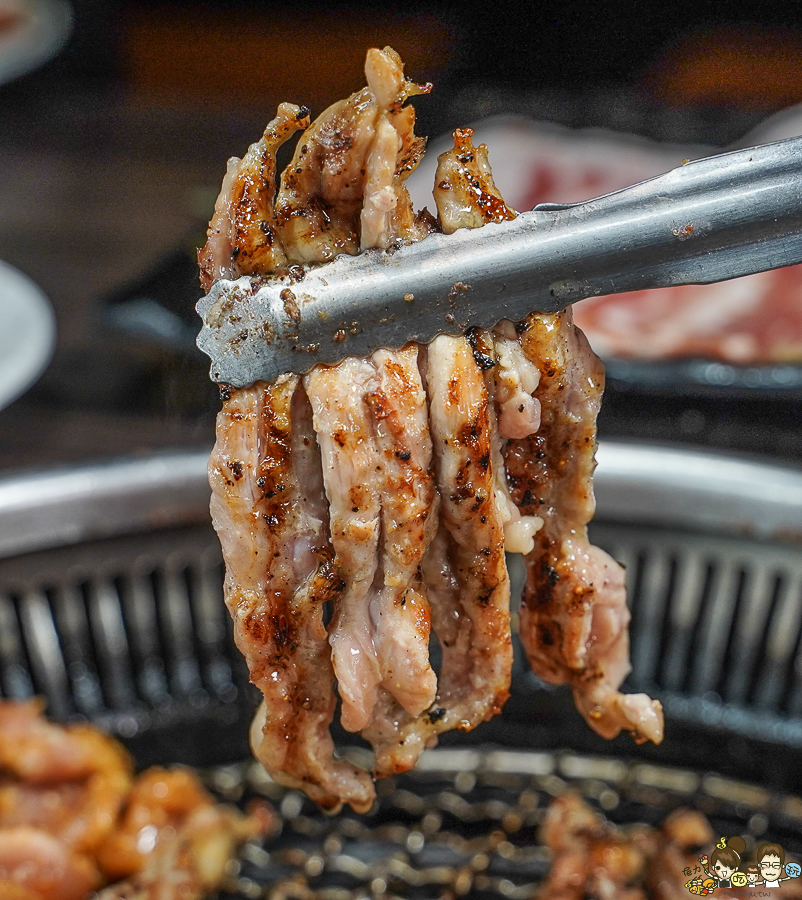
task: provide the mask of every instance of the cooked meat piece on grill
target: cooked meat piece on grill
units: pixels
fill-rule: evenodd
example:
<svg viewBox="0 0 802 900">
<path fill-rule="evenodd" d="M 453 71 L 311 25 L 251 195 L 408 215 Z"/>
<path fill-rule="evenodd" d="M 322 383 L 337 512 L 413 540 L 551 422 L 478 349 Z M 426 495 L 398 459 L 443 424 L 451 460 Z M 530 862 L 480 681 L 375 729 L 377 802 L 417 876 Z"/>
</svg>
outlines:
<svg viewBox="0 0 802 900">
<path fill-rule="evenodd" d="M 407 97 L 430 91 L 430 85 L 420 86 L 404 80 L 401 61 L 391 49 L 369 51 L 366 63 L 367 87 L 330 107 L 309 127 L 308 110 L 283 102 L 259 142 L 252 145 L 242 159 L 230 158 L 205 245 L 199 256 L 202 288 L 208 290 L 216 279 L 274 272 L 292 264 L 325 262 L 342 253 L 354 253 L 369 247 L 385 247 L 398 235 L 422 237 L 428 231 L 428 219 L 415 217 L 403 183 L 421 158 L 426 142 L 414 136 L 414 109 L 402 106 Z M 276 152 L 300 128 L 306 128 L 292 158 L 276 185 Z"/>
<path fill-rule="evenodd" d="M 438 734 L 456 728 L 468 731 L 500 711 L 508 695 L 512 657 L 509 604 L 509 580 L 504 557 L 504 531 L 495 496 L 491 454 L 494 426 L 486 385 L 467 339 L 440 336 L 426 350 L 425 372 L 436 484 L 440 496 L 439 529 L 422 563 L 423 579 L 430 599 L 433 628 L 442 652 L 437 695 L 430 709 L 421 715 L 385 716 L 364 732 L 376 751 L 376 775 L 385 775 L 409 769 L 426 746 L 434 745 Z"/>
<path fill-rule="evenodd" d="M 622 569 L 587 540 L 586 525 L 593 511 L 592 478 L 596 415 L 602 392 L 602 369 L 566 313 L 436 339 L 428 346 L 389 350 L 239 390 L 225 388 L 209 470 L 213 516 L 226 562 L 225 599 L 235 623 L 235 637 L 264 700 L 251 732 L 254 753 L 277 782 L 303 790 L 328 810 L 349 802 L 358 812 L 369 808 L 375 797 L 369 775 L 337 756 L 329 732 L 339 691 L 342 726 L 367 739 L 375 751 L 374 777 L 405 771 L 447 730 L 471 730 L 500 711 L 509 693 L 512 656 L 510 585 L 504 551 L 526 554 L 528 573 L 521 632 L 533 669 L 548 681 L 572 684 L 578 707 L 596 730 L 609 738 L 625 728 L 638 739 L 662 739 L 660 704 L 617 692 L 629 666 Z M 424 89 L 405 80 L 398 55 L 389 49 L 368 51 L 366 88 L 329 108 L 299 136 L 292 160 L 276 182 L 275 150 L 305 123 L 306 111 L 284 103 L 260 140 L 229 166 L 200 259 L 202 283 L 279 274 L 301 281 L 304 267 L 348 253 L 424 239 L 430 232 L 487 226 L 516 217 L 494 186 L 485 146 L 473 147 L 470 128 L 456 131 L 454 147 L 438 160 L 434 197 L 438 216 L 414 212 L 404 182 L 422 157 L 423 141 L 414 135 L 414 111 L 404 101 Z M 287 314 L 298 310 L 294 290 L 286 288 Z M 436 673 L 428 654 L 436 643 L 440 662 Z"/>
<path fill-rule="evenodd" d="M 493 352 L 478 351 L 478 361 L 494 372 L 501 429 L 493 445 L 501 452 L 514 502 L 506 504 L 515 511 L 507 532 L 526 530 L 520 547 L 508 537 L 507 550 L 526 553 L 527 578 L 520 620 L 521 636 L 533 671 L 548 682 L 572 684 L 577 707 L 594 730 L 610 739 L 625 728 L 639 740 L 661 741 L 663 722 L 660 706 L 645 695 L 621 695 L 617 689 L 629 671 L 628 621 L 623 569 L 601 550 L 589 544 L 586 527 L 595 509 L 592 485 L 596 439 L 596 419 L 603 391 L 603 368 L 567 312 L 554 316 L 532 315 L 516 329 L 505 322 L 492 334 Z M 441 156 L 435 178 L 435 195 L 440 220 L 446 232 L 513 217 L 493 184 L 485 147 L 472 148 L 470 129 L 456 131 L 454 149 Z"/>
<path fill-rule="evenodd" d="M 620 829 L 591 808 L 577 793 L 569 792 L 558 797 L 549 804 L 539 837 L 552 853 L 551 867 L 546 881 L 536 896 L 545 900 L 651 900 L 678 900 L 688 896 L 688 871 L 699 870 L 697 855 L 708 848 L 715 840 L 710 824 L 704 815 L 695 810 L 680 808 L 669 814 L 658 829 L 635 825 Z"/>
<path fill-rule="evenodd" d="M 697 872 L 700 852 L 707 852 L 716 839 L 710 824 L 703 814 L 695 810 L 679 808 L 667 816 L 659 829 L 656 851 L 649 861 L 645 876 L 645 882 L 650 895 L 662 900 L 678 900 L 689 897 L 687 871 Z"/>
<path fill-rule="evenodd" d="M 108 880 L 124 879 L 100 892 L 97 900 L 199 900 L 220 886 L 227 866 L 241 844 L 259 834 L 264 824 L 259 816 L 245 817 L 234 808 L 217 804 L 200 783 L 196 774 L 188 769 L 167 770 L 155 766 L 140 776 L 127 800 L 124 816 L 97 858 Z"/>
<path fill-rule="evenodd" d="M 199 258 L 202 286 L 207 290 L 218 277 L 228 278 L 260 271 L 271 271 L 287 263 L 286 255 L 278 239 L 273 215 L 277 151 L 297 130 L 309 124 L 308 111 L 285 102 L 278 109 L 276 118 L 269 123 L 261 140 L 251 146 L 242 160 L 235 158 L 230 159 L 209 229 L 207 243 Z"/>
<path fill-rule="evenodd" d="M 552 861 L 547 880 L 537 895 L 545 900 L 582 900 L 590 896 L 601 900 L 647 900 L 648 894 L 641 888 L 648 860 L 655 850 L 656 838 L 645 828 L 634 828 L 628 833 L 621 832 L 588 806 L 580 796 L 569 792 L 555 799 L 549 806 L 539 837 L 552 852 Z"/>
<path fill-rule="evenodd" d="M 220 885 L 226 864 L 238 846 L 270 824 L 264 814 L 244 816 L 234 809 L 218 805 L 190 770 L 149 769 L 135 780 L 129 756 L 117 742 L 90 725 L 59 726 L 44 719 L 41 701 L 0 702 L 0 897 L 10 900 L 86 900 L 92 891 L 121 878 L 133 879 L 127 886 L 116 885 L 100 896 L 141 900 L 194 900 Z"/>
<path fill-rule="evenodd" d="M 420 574 L 421 561 L 430 542 L 436 493 L 431 472 L 431 444 L 428 438 L 425 400 L 415 348 L 397 352 L 379 351 L 369 360 L 348 359 L 338 366 L 314 370 L 305 381 L 314 410 L 314 425 L 323 458 L 323 476 L 330 507 L 331 539 L 346 587 L 336 601 L 330 636 L 333 663 L 342 701 L 342 724 L 350 731 L 363 730 L 370 721 L 382 687 L 412 716 L 417 716 L 433 703 L 437 682 L 429 662 L 430 613 Z"/>
<path fill-rule="evenodd" d="M 44 830 L 77 853 L 93 853 L 104 843 L 111 831 L 133 782 L 132 765 L 127 753 L 114 741 L 93 727 L 84 725 L 57 726 L 42 716 L 43 704 L 35 700 L 21 703 L 0 702 L 0 770 L 7 776 L 0 787 L 0 828 L 31 826 Z"/>
<path fill-rule="evenodd" d="M 86 855 L 74 853 L 68 846 L 41 828 L 21 825 L 9 828 L 0 828 L 0 896 L 7 900 L 85 900 L 103 882 L 94 862 Z"/>
<path fill-rule="evenodd" d="M 485 144 L 475 148 L 472 142 L 473 132 L 470 128 L 456 129 L 454 136 L 454 148 L 439 156 L 433 192 L 441 228 L 444 233 L 450 234 L 461 228 L 474 228 L 482 226 L 489 222 L 499 222 L 515 218 L 516 214 L 504 201 L 494 183 L 488 159 L 488 152 Z"/>
</svg>

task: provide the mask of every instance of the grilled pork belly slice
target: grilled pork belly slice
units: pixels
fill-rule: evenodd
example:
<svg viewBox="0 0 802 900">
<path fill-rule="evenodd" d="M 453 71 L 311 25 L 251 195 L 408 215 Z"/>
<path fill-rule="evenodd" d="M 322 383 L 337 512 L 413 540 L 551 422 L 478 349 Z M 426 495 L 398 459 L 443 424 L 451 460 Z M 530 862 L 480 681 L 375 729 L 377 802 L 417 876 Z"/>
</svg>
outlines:
<svg viewBox="0 0 802 900">
<path fill-rule="evenodd" d="M 533 669 L 547 680 L 572 684 L 577 704 L 592 726 L 609 737 L 624 727 L 639 738 L 661 739 L 660 707 L 641 695 L 626 698 L 617 691 L 628 669 L 627 620 L 621 568 L 588 542 L 596 416 L 602 388 L 601 367 L 566 314 L 435 339 L 429 346 L 387 350 L 241 390 L 225 390 L 210 467 L 213 519 L 222 541 L 227 570 L 225 592 L 238 643 L 265 701 L 251 731 L 254 752 L 277 781 L 302 789 L 329 810 L 349 802 L 357 811 L 369 808 L 375 795 L 368 775 L 336 756 L 329 731 L 339 687 L 342 726 L 368 739 L 375 753 L 374 776 L 404 771 L 447 730 L 473 728 L 499 712 L 508 696 L 512 655 L 506 551 L 526 554 L 529 574 L 522 617 L 523 637 Z M 424 152 L 407 98 L 426 90 L 405 80 L 400 59 L 391 49 L 368 51 L 366 88 L 329 108 L 299 136 L 292 161 L 276 182 L 275 152 L 305 122 L 306 111 L 284 103 L 260 140 L 229 166 L 200 259 L 204 287 L 221 278 L 278 273 L 301 279 L 302 267 L 346 254 L 425 238 L 430 231 L 480 227 L 515 217 L 493 184 L 485 146 L 473 147 L 470 128 L 456 131 L 454 148 L 439 158 L 434 194 L 438 217 L 414 212 L 404 182 Z M 430 638 L 439 644 L 441 663 L 436 674 L 429 658 Z"/>
<path fill-rule="evenodd" d="M 345 586 L 336 604 L 330 632 L 331 654 L 342 700 L 342 724 L 348 731 L 358 731 L 366 726 L 375 705 L 382 677 L 370 608 L 374 583 L 378 574 L 381 501 L 376 474 L 378 456 L 373 438 L 366 395 L 376 387 L 376 371 L 369 360 L 348 359 L 336 367 L 316 369 L 306 381 L 314 412 L 314 425 L 323 460 L 323 477 L 330 509 L 331 541 Z"/>
<path fill-rule="evenodd" d="M 431 540 L 430 520 L 436 495 L 430 471 L 431 450 L 426 423 L 426 406 L 414 347 L 400 352 L 379 351 L 371 360 L 348 359 L 338 366 L 314 370 L 305 381 L 314 410 L 314 424 L 323 457 L 324 483 L 330 506 L 331 540 L 346 588 L 335 603 L 335 616 L 330 629 L 333 662 L 342 700 L 342 724 L 347 730 L 358 731 L 368 726 L 382 686 L 409 714 L 418 715 L 433 702 L 437 682 L 429 662 L 430 614 L 419 572 L 420 562 Z"/>
<path fill-rule="evenodd" d="M 244 816 L 232 807 L 216 804 L 191 770 L 153 767 L 140 776 L 127 800 L 124 815 L 99 856 L 107 877 L 126 879 L 100 892 L 96 900 L 201 900 L 221 885 L 228 863 L 242 844 L 270 827 L 272 814 Z"/>
<path fill-rule="evenodd" d="M 287 103 L 281 104 L 260 141 L 250 146 L 243 159 L 231 158 L 207 233 L 207 243 L 199 254 L 202 287 L 207 291 L 217 279 L 283 271 L 292 264 L 325 262 L 338 255 L 372 247 L 386 247 L 395 238 L 415 239 L 425 236 L 430 226 L 428 217 L 415 216 L 404 182 L 424 153 L 425 141 L 414 135 L 414 108 L 402 106 L 410 96 L 430 91 L 431 85 L 417 85 L 404 79 L 401 59 L 390 49 L 369 51 L 366 63 L 367 87 L 330 107 L 309 127 L 309 110 Z M 276 185 L 276 151 L 301 128 L 305 129 L 291 160 Z"/>
<path fill-rule="evenodd" d="M 657 828 L 644 825 L 620 827 L 606 820 L 577 794 L 569 791 L 550 802 L 538 837 L 551 852 L 551 866 L 546 880 L 534 895 L 535 900 L 583 900 L 590 897 L 600 900 L 678 900 L 688 896 L 690 883 L 684 872 L 698 866 L 698 851 L 714 842 L 714 832 L 705 816 L 694 809 L 680 808 L 670 813 Z"/>
<path fill-rule="evenodd" d="M 379 377 L 377 387 L 369 398 L 380 459 L 382 510 L 382 578 L 371 612 L 376 629 L 376 642 L 382 673 L 382 685 L 410 715 L 417 716 L 430 707 L 436 696 L 437 679 L 429 660 L 431 621 L 429 603 L 421 575 L 421 563 L 432 541 L 438 520 L 439 500 L 432 472 L 432 447 L 429 433 L 427 401 L 419 367 L 418 348 L 409 347 L 399 352 L 379 351 L 372 357 Z"/>
<path fill-rule="evenodd" d="M 541 376 L 535 395 L 541 407 L 541 426 L 536 434 L 510 441 L 505 449 L 507 473 L 517 505 L 523 514 L 537 514 L 545 523 L 534 537 L 535 547 L 526 557 L 527 576 L 520 618 L 521 637 L 534 673 L 552 684 L 571 684 L 577 707 L 591 727 L 606 738 L 613 738 L 624 728 L 638 740 L 662 740 L 663 722 L 661 705 L 644 694 L 624 695 L 617 690 L 629 671 L 628 612 L 622 567 L 589 541 L 586 527 L 595 509 L 592 482 L 596 436 L 595 422 L 603 390 L 603 368 L 581 332 L 573 326 L 570 310 L 555 316 L 531 316 L 523 325 L 521 341 L 526 357 L 539 365 Z"/>
<path fill-rule="evenodd" d="M 224 589 L 227 604 L 234 621 L 236 641 L 249 666 L 251 678 L 264 695 L 260 732 L 253 743 L 256 754 L 271 774 L 283 784 L 304 789 L 324 808 L 336 809 L 346 799 L 357 808 L 367 809 L 373 801 L 373 789 L 367 775 L 335 757 L 329 727 L 335 708 L 334 679 L 323 616 L 325 602 L 344 589 L 327 532 L 328 514 L 324 501 L 320 459 L 311 425 L 311 411 L 297 377 L 292 376 L 232 393 L 218 417 L 217 442 L 208 467 L 213 491 L 212 518 L 221 538 L 227 573 Z"/>
<path fill-rule="evenodd" d="M 365 732 L 376 752 L 375 774 L 385 775 L 410 769 L 426 746 L 432 746 L 440 733 L 456 728 L 468 731 L 499 712 L 508 696 L 512 655 L 509 615 L 509 580 L 504 557 L 504 532 L 495 497 L 491 450 L 494 434 L 492 411 L 483 375 L 467 339 L 440 336 L 428 347 L 425 369 L 436 482 L 440 500 L 440 526 L 421 567 L 431 606 L 432 625 L 442 652 L 437 695 L 431 708 L 421 715 L 386 715 Z"/>
<path fill-rule="evenodd" d="M 309 124 L 308 111 L 292 104 L 284 103 L 279 106 L 276 117 L 266 127 L 263 137 L 249 148 L 243 159 L 233 158 L 229 160 L 221 191 L 216 202 L 214 215 L 209 226 L 207 243 L 199 255 L 202 288 L 208 290 L 217 278 L 232 278 L 253 273 L 273 271 L 287 264 L 287 258 L 278 236 L 274 208 L 277 151 L 297 130 Z"/>
</svg>

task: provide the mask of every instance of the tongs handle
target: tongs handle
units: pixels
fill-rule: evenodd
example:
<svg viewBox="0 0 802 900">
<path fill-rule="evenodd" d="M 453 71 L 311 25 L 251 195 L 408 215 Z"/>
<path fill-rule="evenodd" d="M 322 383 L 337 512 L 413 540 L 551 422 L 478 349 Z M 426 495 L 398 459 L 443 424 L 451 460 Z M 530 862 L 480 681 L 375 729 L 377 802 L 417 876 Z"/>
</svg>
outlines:
<svg viewBox="0 0 802 900">
<path fill-rule="evenodd" d="M 303 373 L 318 363 L 333 363 L 347 356 L 364 356 L 381 347 L 399 348 L 410 341 L 428 342 L 441 333 L 460 333 L 472 326 L 491 327 L 502 319 L 521 320 L 530 312 L 552 313 L 587 297 L 675 285 L 710 283 L 802 262 L 802 137 L 690 162 L 661 176 L 587 202 L 562 206 L 546 203 L 509 221 L 447 235 L 438 234 L 397 249 L 346 256 L 308 270 L 302 280 L 290 279 L 219 281 L 197 307 L 205 322 L 197 343 L 212 359 L 211 375 L 215 381 L 240 387 L 290 371 Z"/>
</svg>

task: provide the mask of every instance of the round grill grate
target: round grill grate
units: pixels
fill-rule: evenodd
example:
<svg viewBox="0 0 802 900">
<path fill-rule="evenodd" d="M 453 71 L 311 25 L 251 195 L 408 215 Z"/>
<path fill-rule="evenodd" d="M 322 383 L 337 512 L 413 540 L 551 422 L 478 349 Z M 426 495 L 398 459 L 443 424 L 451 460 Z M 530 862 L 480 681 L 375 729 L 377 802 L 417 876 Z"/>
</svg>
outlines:
<svg viewBox="0 0 802 900">
<path fill-rule="evenodd" d="M 519 900 L 534 896 L 550 867 L 550 854 L 537 838 L 549 799 L 574 789 L 616 824 L 659 824 L 671 810 L 684 806 L 696 808 L 708 816 L 716 834 L 742 834 L 750 845 L 770 836 L 796 856 L 802 848 L 802 800 L 718 776 L 643 763 L 627 764 L 621 760 L 572 754 L 503 750 L 444 749 L 427 752 L 415 772 L 379 782 L 376 807 L 365 817 L 345 811 L 329 818 L 299 793 L 280 788 L 255 764 L 221 767 L 207 773 L 208 785 L 221 797 L 240 803 L 257 796 L 269 798 L 281 816 L 280 832 L 260 844 L 248 844 L 232 867 L 220 900 L 284 900 L 341 900 L 448 897 Z"/>
</svg>

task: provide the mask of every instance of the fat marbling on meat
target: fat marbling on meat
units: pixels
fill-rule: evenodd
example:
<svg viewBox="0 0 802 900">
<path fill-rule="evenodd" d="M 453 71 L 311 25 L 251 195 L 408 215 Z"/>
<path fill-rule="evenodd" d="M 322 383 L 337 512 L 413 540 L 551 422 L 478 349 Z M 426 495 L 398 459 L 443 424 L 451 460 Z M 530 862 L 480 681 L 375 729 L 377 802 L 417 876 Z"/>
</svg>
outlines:
<svg viewBox="0 0 802 900">
<path fill-rule="evenodd" d="M 238 390 L 225 388 L 209 470 L 213 516 L 226 562 L 225 598 L 235 624 L 235 637 L 264 700 L 251 730 L 254 752 L 275 780 L 303 790 L 328 810 L 349 802 L 357 811 L 369 808 L 375 795 L 369 775 L 336 754 L 330 731 L 339 692 L 342 726 L 365 737 L 375 751 L 374 777 L 407 770 L 448 729 L 470 730 L 500 712 L 509 693 L 512 658 L 510 583 L 504 552 L 525 553 L 529 575 L 521 614 L 522 636 L 533 670 L 549 681 L 571 683 L 578 707 L 594 729 L 609 737 L 624 728 L 640 739 L 662 739 L 660 706 L 642 695 L 626 697 L 617 691 L 628 669 L 627 615 L 620 567 L 587 541 L 586 526 L 593 509 L 591 478 L 602 371 L 567 312 L 436 339 L 429 345 L 390 350 Z M 398 55 L 389 49 L 368 51 L 365 88 L 331 107 L 309 126 L 306 109 L 283 103 L 261 139 L 241 159 L 230 160 L 200 261 L 203 287 L 219 279 L 262 278 L 276 272 L 302 278 L 303 268 L 342 254 L 423 239 L 431 232 L 488 226 L 515 216 L 493 184 L 485 146 L 473 147 L 469 128 L 456 131 L 454 148 L 439 158 L 434 194 L 437 216 L 413 210 L 404 182 L 423 154 L 424 142 L 415 135 L 410 96 L 429 90 L 406 81 Z M 292 161 L 276 181 L 275 151 L 301 128 Z M 441 661 L 435 672 L 429 652 L 436 643 Z"/>
</svg>

